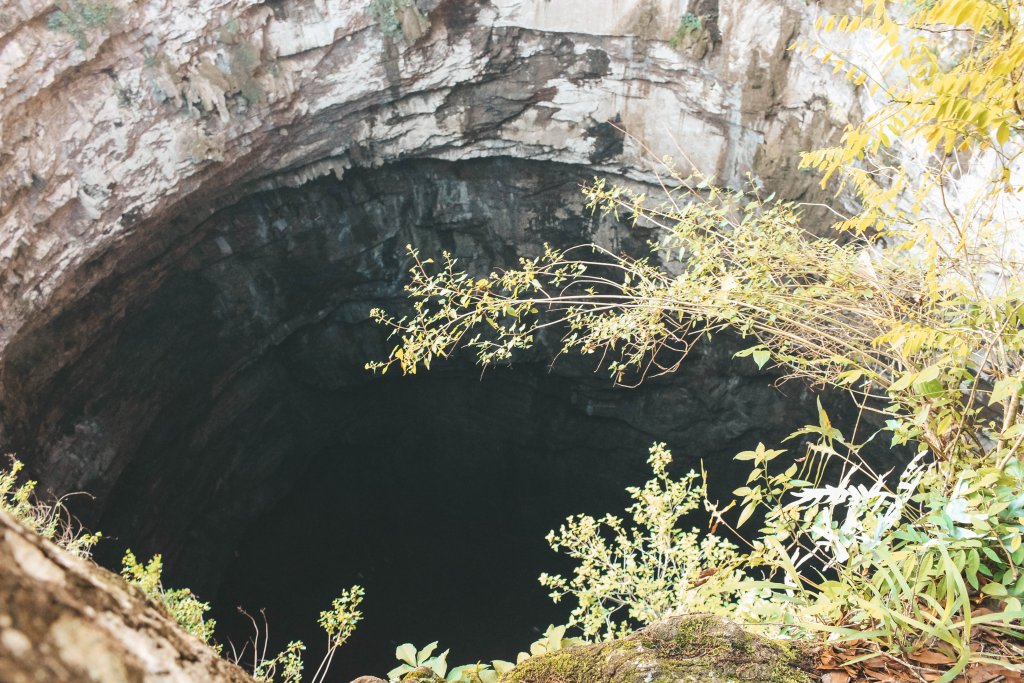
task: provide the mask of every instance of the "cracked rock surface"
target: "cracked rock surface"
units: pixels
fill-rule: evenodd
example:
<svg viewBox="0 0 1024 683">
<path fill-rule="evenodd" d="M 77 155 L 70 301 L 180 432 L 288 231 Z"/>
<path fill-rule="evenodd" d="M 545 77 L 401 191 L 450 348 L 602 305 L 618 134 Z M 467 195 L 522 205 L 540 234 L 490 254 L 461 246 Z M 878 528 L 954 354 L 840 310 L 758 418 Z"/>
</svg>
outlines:
<svg viewBox="0 0 1024 683">
<path fill-rule="evenodd" d="M 240 669 L 224 660 L 196 638 L 182 631 L 174 622 L 116 576 L 83 559 L 77 558 L 23 528 L 4 512 L 0 511 L 0 679 L 6 683 L 75 682 L 120 683 L 192 683 L 198 681 L 240 683 L 253 680 Z"/>
</svg>

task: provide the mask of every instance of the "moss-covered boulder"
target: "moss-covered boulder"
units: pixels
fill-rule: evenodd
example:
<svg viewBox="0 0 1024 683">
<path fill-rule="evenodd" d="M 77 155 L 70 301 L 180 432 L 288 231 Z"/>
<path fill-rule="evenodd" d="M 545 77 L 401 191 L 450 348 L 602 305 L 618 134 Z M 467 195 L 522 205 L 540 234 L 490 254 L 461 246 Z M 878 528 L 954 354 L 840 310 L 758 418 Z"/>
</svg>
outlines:
<svg viewBox="0 0 1024 683">
<path fill-rule="evenodd" d="M 653 624 L 623 639 L 571 648 L 526 660 L 502 677 L 501 683 L 700 683 L 708 682 L 811 683 L 814 679 L 808 673 L 804 653 L 791 643 L 769 640 L 752 634 L 733 624 L 710 615 L 688 615 Z"/>
</svg>

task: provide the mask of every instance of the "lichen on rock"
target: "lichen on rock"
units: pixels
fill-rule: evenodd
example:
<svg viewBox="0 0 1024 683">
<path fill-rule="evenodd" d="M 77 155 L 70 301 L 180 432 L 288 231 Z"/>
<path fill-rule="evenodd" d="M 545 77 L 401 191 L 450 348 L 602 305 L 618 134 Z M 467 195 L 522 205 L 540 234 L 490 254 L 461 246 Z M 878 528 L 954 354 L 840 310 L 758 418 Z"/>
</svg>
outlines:
<svg viewBox="0 0 1024 683">
<path fill-rule="evenodd" d="M 757 636 L 732 623 L 711 615 L 699 614 L 676 617 L 653 624 L 622 639 L 572 648 L 528 659 L 502 677 L 501 683 L 686 683 L 708 682 L 809 683 L 812 679 L 802 666 L 802 651 L 794 645 Z"/>
</svg>

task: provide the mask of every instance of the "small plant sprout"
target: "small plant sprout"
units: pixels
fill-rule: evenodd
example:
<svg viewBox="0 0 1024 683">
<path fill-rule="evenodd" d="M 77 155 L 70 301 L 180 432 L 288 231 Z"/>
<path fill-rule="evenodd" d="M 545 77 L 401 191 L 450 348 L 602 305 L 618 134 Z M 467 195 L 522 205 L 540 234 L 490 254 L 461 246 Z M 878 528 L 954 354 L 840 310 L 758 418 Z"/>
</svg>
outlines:
<svg viewBox="0 0 1024 683">
<path fill-rule="evenodd" d="M 357 625 L 362 618 L 362 612 L 358 609 L 366 592 L 361 586 L 356 585 L 346 590 L 342 591 L 341 595 L 332 602 L 331 609 L 321 612 L 318 623 L 325 632 L 327 637 L 327 653 L 309 683 L 322 683 L 328 673 L 337 649 L 344 645 L 355 631 Z"/>
</svg>

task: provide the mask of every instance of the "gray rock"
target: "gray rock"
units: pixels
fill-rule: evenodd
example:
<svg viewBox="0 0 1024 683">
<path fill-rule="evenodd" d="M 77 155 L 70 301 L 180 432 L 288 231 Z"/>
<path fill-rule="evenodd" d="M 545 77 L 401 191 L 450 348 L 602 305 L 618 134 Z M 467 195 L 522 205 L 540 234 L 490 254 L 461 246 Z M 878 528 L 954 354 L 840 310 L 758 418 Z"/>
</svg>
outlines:
<svg viewBox="0 0 1024 683">
<path fill-rule="evenodd" d="M 253 680 L 239 668 L 223 659 L 202 642 L 181 630 L 175 623 L 116 576 L 57 547 L 25 529 L 0 510 L 0 679 L 7 683 L 94 681 L 105 683 L 193 683 L 197 681 L 240 683 Z"/>
</svg>

